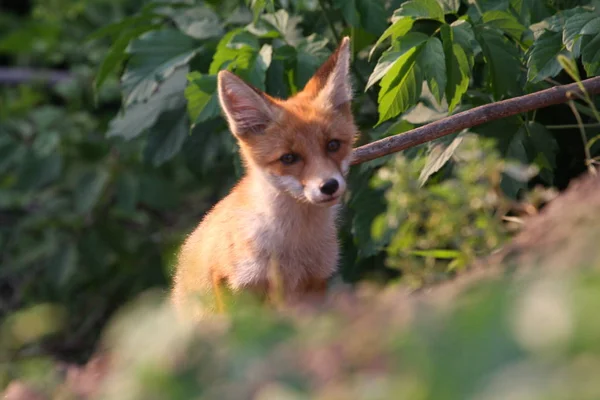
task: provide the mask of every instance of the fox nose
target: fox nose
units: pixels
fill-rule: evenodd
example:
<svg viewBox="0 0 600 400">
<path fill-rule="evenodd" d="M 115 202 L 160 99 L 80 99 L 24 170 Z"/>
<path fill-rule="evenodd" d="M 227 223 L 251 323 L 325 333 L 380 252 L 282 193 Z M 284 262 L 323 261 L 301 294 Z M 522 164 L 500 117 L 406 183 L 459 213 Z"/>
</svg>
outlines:
<svg viewBox="0 0 600 400">
<path fill-rule="evenodd" d="M 320 191 L 324 194 L 328 195 L 332 195 L 337 191 L 339 187 L 339 183 L 336 179 L 332 178 L 323 183 L 320 187 Z"/>
</svg>

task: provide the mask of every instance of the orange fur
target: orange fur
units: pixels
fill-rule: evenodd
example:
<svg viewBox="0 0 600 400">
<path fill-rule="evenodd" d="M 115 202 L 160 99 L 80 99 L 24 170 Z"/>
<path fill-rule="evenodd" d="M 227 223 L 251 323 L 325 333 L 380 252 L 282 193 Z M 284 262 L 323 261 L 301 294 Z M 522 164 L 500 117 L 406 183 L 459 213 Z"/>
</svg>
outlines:
<svg viewBox="0 0 600 400">
<path fill-rule="evenodd" d="M 225 286 L 233 291 L 247 290 L 266 295 L 273 283 L 270 279 L 269 266 L 272 261 L 276 263 L 281 290 L 286 301 L 298 300 L 307 295 L 325 293 L 327 279 L 335 272 L 338 260 L 338 247 L 335 223 L 339 199 L 345 189 L 345 177 L 357 131 L 350 110 L 351 92 L 348 67 L 350 55 L 349 41 L 346 37 L 340 46 L 315 74 L 303 91 L 286 100 L 275 99 L 246 84 L 226 70 L 219 73 L 219 91 L 220 101 L 231 130 L 238 141 L 247 172 L 231 193 L 212 209 L 185 242 L 180 251 L 172 296 L 175 306 L 185 314 L 187 306 L 192 306 L 193 315 L 198 316 L 222 307 L 221 287 Z M 325 181 L 337 180 L 339 188 L 331 194 L 323 189 Z M 280 158 L 287 153 L 295 154 L 295 162 L 288 165 Z M 197 295 L 213 297 L 201 304 L 192 301 Z M 331 145 L 331 141 L 337 141 L 340 147 Z"/>
</svg>

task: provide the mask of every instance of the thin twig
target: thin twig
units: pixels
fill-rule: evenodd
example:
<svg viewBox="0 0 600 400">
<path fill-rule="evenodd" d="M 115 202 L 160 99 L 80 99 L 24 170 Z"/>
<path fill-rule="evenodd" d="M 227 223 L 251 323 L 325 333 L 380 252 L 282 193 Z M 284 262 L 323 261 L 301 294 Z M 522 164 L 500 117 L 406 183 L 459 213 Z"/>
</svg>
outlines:
<svg viewBox="0 0 600 400">
<path fill-rule="evenodd" d="M 585 156 L 585 160 L 586 166 L 591 174 L 595 174 L 595 170 L 592 165 L 592 159 L 590 151 L 587 145 L 588 142 L 584 127 L 583 126 L 583 122 L 573 100 L 569 100 L 568 104 L 572 111 L 575 117 L 578 124 L 581 137 L 583 144 Z"/>
<path fill-rule="evenodd" d="M 566 102 L 572 99 L 573 92 L 581 94 L 581 90 L 576 83 L 565 85 L 557 86 L 534 93 L 481 106 L 468 110 L 400 134 L 385 138 L 357 148 L 354 151 L 352 166 L 384 156 L 434 140 L 449 134 L 453 133 L 485 123 L 522 113 Z M 594 77 L 581 82 L 588 93 L 595 94 L 600 93 L 600 77 Z"/>
<path fill-rule="evenodd" d="M 565 124 L 563 125 L 546 125 L 545 128 L 549 130 L 574 129 L 577 129 L 581 126 L 577 124 Z M 590 123 L 588 124 L 583 124 L 583 127 L 588 128 L 595 128 L 600 127 L 600 123 Z"/>
</svg>

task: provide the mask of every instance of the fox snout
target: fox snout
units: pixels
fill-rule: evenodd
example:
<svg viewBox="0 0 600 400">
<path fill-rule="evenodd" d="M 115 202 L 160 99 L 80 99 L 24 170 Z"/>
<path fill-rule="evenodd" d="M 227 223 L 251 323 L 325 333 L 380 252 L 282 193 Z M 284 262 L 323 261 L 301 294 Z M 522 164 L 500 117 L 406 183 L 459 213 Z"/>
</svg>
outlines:
<svg viewBox="0 0 600 400">
<path fill-rule="evenodd" d="M 346 187 L 346 183 L 344 178 L 341 174 L 337 173 L 333 175 L 325 178 L 312 179 L 308 181 L 304 189 L 304 195 L 309 202 L 318 205 L 323 205 L 330 206 L 336 204 L 345 191 Z"/>
</svg>

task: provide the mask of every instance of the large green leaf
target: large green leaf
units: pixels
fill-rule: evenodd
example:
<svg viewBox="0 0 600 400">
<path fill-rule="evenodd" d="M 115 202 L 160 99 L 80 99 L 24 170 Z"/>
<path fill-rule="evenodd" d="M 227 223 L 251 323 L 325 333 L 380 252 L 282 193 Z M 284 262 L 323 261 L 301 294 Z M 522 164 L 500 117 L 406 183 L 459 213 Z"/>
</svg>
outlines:
<svg viewBox="0 0 600 400">
<path fill-rule="evenodd" d="M 585 45 L 582 52 L 582 59 L 585 70 L 588 76 L 595 76 L 600 75 L 600 34 L 593 38 L 590 42 Z"/>
<path fill-rule="evenodd" d="M 410 32 L 400 39 L 399 43 L 396 43 L 393 49 L 384 53 L 379 60 L 378 63 L 370 76 L 365 89 L 366 90 L 385 76 L 394 65 L 396 61 L 400 59 L 400 57 L 415 47 L 420 45 L 427 41 L 428 36 L 422 33 L 414 32 Z"/>
<path fill-rule="evenodd" d="M 159 166 L 169 160 L 179 152 L 189 132 L 189 124 L 185 107 L 178 109 L 164 112 L 159 118 L 155 125 L 150 129 L 148 139 L 145 150 L 145 158 L 155 166 Z"/>
<path fill-rule="evenodd" d="M 452 28 L 447 25 L 442 25 L 441 30 L 441 35 L 445 57 L 447 76 L 446 96 L 448 103 L 449 110 L 452 111 L 459 103 L 464 93 L 467 91 L 470 79 L 470 68 L 469 61 L 463 47 L 454 42 L 454 34 Z"/>
<path fill-rule="evenodd" d="M 138 103 L 126 108 L 121 115 L 116 116 L 110 123 L 107 136 L 119 136 L 128 140 L 134 138 L 153 125 L 162 111 L 185 107 L 185 101 L 184 92 L 187 82 L 186 76 L 188 71 L 187 66 L 176 69 L 174 73 L 158 86 L 155 94 L 145 103 Z"/>
<path fill-rule="evenodd" d="M 385 30 L 387 14 L 385 10 L 383 2 L 379 1 L 365 0 L 356 0 L 356 6 L 360 16 L 361 27 L 366 31 L 379 36 Z"/>
<path fill-rule="evenodd" d="M 519 54 L 514 44 L 510 42 L 501 34 L 494 30 L 489 29 L 485 26 L 480 26 L 477 30 L 477 37 L 482 49 L 489 73 L 490 78 L 488 81 L 496 100 L 506 97 L 511 97 L 520 94 L 521 90 L 520 80 L 521 74 L 521 67 Z"/>
<path fill-rule="evenodd" d="M 436 20 L 443 23 L 445 22 L 444 17 L 444 11 L 440 5 L 436 0 L 411 0 L 402 4 L 400 8 L 393 12 L 392 21 L 394 22 L 400 18 L 405 17 L 409 17 L 415 19 L 427 19 Z"/>
<path fill-rule="evenodd" d="M 122 78 L 123 89 L 125 93 L 124 100 L 125 106 L 148 100 L 158 88 L 159 83 L 168 77 L 179 67 L 186 64 L 196 53 L 199 49 L 195 40 L 174 29 L 164 29 L 146 33 L 138 39 L 131 42 L 127 50 L 130 55 L 130 59 L 126 70 Z"/>
<path fill-rule="evenodd" d="M 194 125 L 212 118 L 219 116 L 220 111 L 217 92 L 217 79 L 215 75 L 203 75 L 198 72 L 192 72 L 187 76 L 190 83 L 185 90 L 185 94 L 187 101 L 188 113 Z"/>
<path fill-rule="evenodd" d="M 461 0 L 438 0 L 438 2 L 442 7 L 445 14 L 456 13 L 457 13 L 460 7 Z"/>
<path fill-rule="evenodd" d="M 453 134 L 430 143 L 428 147 L 427 159 L 425 165 L 421 171 L 418 181 L 421 186 L 424 185 L 431 175 L 438 171 L 449 161 L 457 147 L 459 146 L 463 139 L 459 134 Z"/>
<path fill-rule="evenodd" d="M 159 25 L 145 24 L 126 31 L 124 32 L 116 39 L 104 58 L 99 68 L 94 83 L 96 91 L 100 88 L 108 76 L 120 66 L 127 57 L 126 49 L 131 40 L 150 30 L 158 29 Z"/>
<path fill-rule="evenodd" d="M 422 47 L 422 46 L 412 48 L 396 61 L 393 66 L 380 82 L 381 89 L 379 95 L 379 124 L 400 114 L 416 104 L 421 93 L 422 87 L 422 76 L 417 65 L 417 59 Z"/>
<path fill-rule="evenodd" d="M 253 58 L 260 47 L 258 38 L 243 29 L 237 29 L 229 32 L 221 39 L 218 45 L 209 68 L 209 73 L 214 76 L 222 69 L 226 68 L 231 70 L 239 64 L 244 64 L 241 69 L 249 67 L 251 59 Z"/>
<path fill-rule="evenodd" d="M 409 32 L 413 25 L 414 21 L 412 18 L 406 17 L 401 17 L 396 20 L 392 25 L 387 28 L 385 32 L 381 35 L 377 41 L 373 46 L 369 54 L 369 59 L 373 53 L 376 49 L 383 41 L 389 37 L 393 39 L 403 36 Z"/>
<path fill-rule="evenodd" d="M 285 9 L 280 9 L 276 12 L 271 14 L 264 15 L 263 19 L 281 34 L 281 37 L 289 44 L 294 46 L 300 44 L 302 37 L 299 26 L 301 19 L 298 15 L 290 15 Z"/>
<path fill-rule="evenodd" d="M 359 26 L 359 18 L 356 6 L 356 0 L 334 0 L 333 4 L 335 8 L 340 10 L 346 22 L 352 26 Z"/>
<path fill-rule="evenodd" d="M 572 53 L 574 57 L 578 57 L 579 55 L 582 35 L 584 34 L 583 29 L 586 25 L 597 17 L 592 13 L 583 11 L 573 15 L 566 20 L 562 36 L 562 41 L 566 49 Z M 589 27 L 593 27 L 593 23 L 592 25 Z"/>
<path fill-rule="evenodd" d="M 302 88 L 308 81 L 316 71 L 321 64 L 325 61 L 329 54 L 326 46 L 328 42 L 327 39 L 318 39 L 316 34 L 314 34 L 302 40 L 296 48 L 297 51 L 296 60 L 295 83 L 297 88 Z"/>
<path fill-rule="evenodd" d="M 538 82 L 548 77 L 552 77 L 558 74 L 562 68 L 556 57 L 563 52 L 562 36 L 561 32 L 546 31 L 538 37 L 530 51 L 527 64 L 528 68 L 528 79 L 532 82 Z"/>
<path fill-rule="evenodd" d="M 217 14 L 209 8 L 205 6 L 197 6 L 195 7 L 187 8 L 177 12 L 174 14 L 173 19 L 178 28 L 187 35 L 196 39 L 204 39 L 221 36 L 223 33 L 223 26 Z"/>
<path fill-rule="evenodd" d="M 505 11 L 492 10 L 494 11 L 489 11 L 483 14 L 482 19 L 483 23 L 487 26 L 496 28 L 517 40 L 519 40 L 526 29 L 513 15 Z"/>
<path fill-rule="evenodd" d="M 108 182 L 110 175 L 106 170 L 98 168 L 94 168 L 81 173 L 77 182 L 74 199 L 75 203 L 75 209 L 80 213 L 88 213 L 95 207 Z"/>
<path fill-rule="evenodd" d="M 266 73 L 270 65 L 272 60 L 273 50 L 271 46 L 267 44 L 265 44 L 254 58 L 253 62 L 250 68 L 243 74 L 247 81 L 256 87 L 264 91 L 265 89 L 265 85 Z"/>
<path fill-rule="evenodd" d="M 418 63 L 423 72 L 423 77 L 427 82 L 430 90 L 438 102 L 441 102 L 446 89 L 447 79 L 447 75 L 445 59 L 442 42 L 438 38 L 434 37 L 428 39 L 424 47 L 419 56 Z"/>
</svg>

